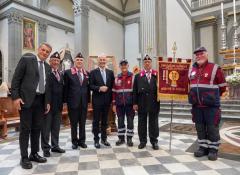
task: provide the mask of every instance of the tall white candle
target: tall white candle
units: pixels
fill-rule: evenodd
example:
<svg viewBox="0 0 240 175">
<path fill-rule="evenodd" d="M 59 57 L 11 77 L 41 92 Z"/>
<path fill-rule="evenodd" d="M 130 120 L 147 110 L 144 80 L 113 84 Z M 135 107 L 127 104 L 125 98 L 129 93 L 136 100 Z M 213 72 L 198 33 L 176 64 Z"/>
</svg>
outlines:
<svg viewBox="0 0 240 175">
<path fill-rule="evenodd" d="M 222 21 L 222 25 L 224 25 L 224 18 L 223 7 L 223 3 L 221 3 L 221 15 Z"/>
<path fill-rule="evenodd" d="M 233 8 L 234 18 L 234 22 L 235 24 L 237 20 L 236 19 L 236 4 L 235 0 L 233 0 Z"/>
</svg>

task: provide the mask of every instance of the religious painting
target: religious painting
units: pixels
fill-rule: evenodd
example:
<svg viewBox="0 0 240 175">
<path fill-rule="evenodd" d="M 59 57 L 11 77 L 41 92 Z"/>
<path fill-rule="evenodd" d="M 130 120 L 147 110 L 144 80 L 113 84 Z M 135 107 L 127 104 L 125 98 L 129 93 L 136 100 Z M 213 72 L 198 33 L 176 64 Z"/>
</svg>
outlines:
<svg viewBox="0 0 240 175">
<path fill-rule="evenodd" d="M 117 72 L 117 67 L 116 60 L 114 56 L 107 56 L 107 60 L 106 67 L 107 68 L 115 72 L 114 73 L 116 76 Z M 89 56 L 88 66 L 88 70 L 90 71 L 98 67 L 98 61 L 97 63 L 98 56 Z"/>
<path fill-rule="evenodd" d="M 28 50 L 35 51 L 36 47 L 36 22 L 33 21 L 28 19 L 24 19 L 23 22 L 23 49 Z"/>
</svg>

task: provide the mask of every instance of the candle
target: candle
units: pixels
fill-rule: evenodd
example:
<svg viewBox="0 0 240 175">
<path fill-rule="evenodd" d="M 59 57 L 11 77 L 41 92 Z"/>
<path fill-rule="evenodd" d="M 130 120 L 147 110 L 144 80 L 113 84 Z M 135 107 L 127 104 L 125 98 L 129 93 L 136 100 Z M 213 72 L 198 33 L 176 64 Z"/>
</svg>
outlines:
<svg viewBox="0 0 240 175">
<path fill-rule="evenodd" d="M 223 7 L 223 3 L 221 3 L 221 15 L 222 21 L 222 25 L 224 25 L 224 18 Z"/>
<path fill-rule="evenodd" d="M 233 0 L 233 5 L 234 19 L 234 23 L 236 23 L 237 22 L 236 17 L 236 4 L 235 0 Z"/>
</svg>

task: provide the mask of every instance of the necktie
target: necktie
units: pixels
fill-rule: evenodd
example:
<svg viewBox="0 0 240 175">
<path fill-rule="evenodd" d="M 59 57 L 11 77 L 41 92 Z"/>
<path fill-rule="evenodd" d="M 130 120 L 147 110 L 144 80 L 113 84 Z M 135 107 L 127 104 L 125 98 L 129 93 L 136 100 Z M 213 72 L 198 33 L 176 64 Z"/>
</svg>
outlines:
<svg viewBox="0 0 240 175">
<path fill-rule="evenodd" d="M 104 70 L 101 70 L 102 77 L 105 85 L 106 85 L 106 75 Z"/>
<path fill-rule="evenodd" d="M 149 72 L 151 71 L 147 72 L 147 75 L 148 83 L 150 83 L 151 77 L 151 72 Z"/>
<path fill-rule="evenodd" d="M 59 74 L 55 69 L 54 73 L 57 80 L 60 81 L 60 77 Z"/>
<path fill-rule="evenodd" d="M 43 62 L 44 61 L 39 61 L 40 64 L 39 69 L 39 93 L 43 94 L 45 92 L 44 77 Z"/>
<path fill-rule="evenodd" d="M 82 77 L 80 69 L 78 72 L 78 76 L 81 86 L 82 84 Z"/>
</svg>

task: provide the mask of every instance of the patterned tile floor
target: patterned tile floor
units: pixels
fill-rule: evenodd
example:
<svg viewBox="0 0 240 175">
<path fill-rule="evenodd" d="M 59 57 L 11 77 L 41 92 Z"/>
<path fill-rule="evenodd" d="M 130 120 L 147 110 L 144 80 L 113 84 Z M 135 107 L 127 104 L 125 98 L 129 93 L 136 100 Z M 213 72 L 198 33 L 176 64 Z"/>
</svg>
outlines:
<svg viewBox="0 0 240 175">
<path fill-rule="evenodd" d="M 169 174 L 180 175 L 191 175 L 195 174 L 200 175 L 240 175 L 240 162 L 219 158 L 216 162 L 208 161 L 207 157 L 196 159 L 192 154 L 184 151 L 196 140 L 196 137 L 191 135 L 177 134 L 173 133 L 172 146 L 172 151 L 169 153 L 169 133 L 165 132 L 160 132 L 159 142 L 160 150 L 154 151 L 148 142 L 146 149 L 140 150 L 137 147 L 138 143 L 138 137 L 136 131 L 134 138 L 134 147 L 128 147 L 125 145 L 118 147 L 114 145 L 117 138 L 116 134 L 111 135 L 108 139 L 112 146 L 110 147 L 101 147 L 101 149 L 95 149 L 93 145 L 93 137 L 91 131 L 91 125 L 89 121 L 86 128 L 87 132 L 87 139 L 88 149 L 73 150 L 71 148 L 70 129 L 63 129 L 60 134 L 60 146 L 67 150 L 65 154 L 52 153 L 46 164 L 41 164 L 33 163 L 33 169 L 29 170 L 23 170 L 19 165 L 19 161 L 20 157 L 19 152 L 19 145 L 18 140 L 4 143 L 0 143 L 0 175 L 20 175 L 24 174 L 47 175 L 159 175 L 157 174 L 165 175 Z M 161 126 L 169 122 L 165 119 L 161 119 L 159 122 L 160 126 Z M 191 121 L 187 121 L 180 119 L 182 120 L 174 120 L 175 123 L 180 122 L 191 123 Z M 137 126 L 137 120 L 135 120 L 135 126 Z"/>
</svg>

